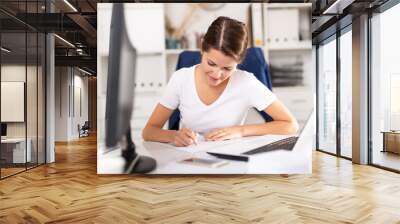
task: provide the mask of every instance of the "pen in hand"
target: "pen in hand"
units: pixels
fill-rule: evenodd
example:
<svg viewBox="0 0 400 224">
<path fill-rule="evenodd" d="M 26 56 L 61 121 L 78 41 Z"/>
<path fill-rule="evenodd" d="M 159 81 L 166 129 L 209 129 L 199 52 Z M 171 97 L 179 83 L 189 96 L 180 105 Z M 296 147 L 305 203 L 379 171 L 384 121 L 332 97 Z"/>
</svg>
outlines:
<svg viewBox="0 0 400 224">
<path fill-rule="evenodd" d="M 198 133 L 194 132 L 193 131 L 193 135 L 192 138 L 195 145 L 199 144 L 198 143 Z"/>
<path fill-rule="evenodd" d="M 185 127 L 184 125 L 182 128 L 182 129 L 186 135 L 188 137 L 192 140 L 194 145 L 197 145 L 198 143 L 198 133 L 190 129 Z"/>
</svg>

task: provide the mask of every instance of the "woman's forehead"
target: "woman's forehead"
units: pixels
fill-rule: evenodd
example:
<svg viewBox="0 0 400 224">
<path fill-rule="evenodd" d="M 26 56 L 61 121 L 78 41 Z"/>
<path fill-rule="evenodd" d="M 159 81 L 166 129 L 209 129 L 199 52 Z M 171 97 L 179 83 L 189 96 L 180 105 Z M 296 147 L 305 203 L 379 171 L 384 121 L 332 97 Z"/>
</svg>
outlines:
<svg viewBox="0 0 400 224">
<path fill-rule="evenodd" d="M 216 64 L 220 66 L 233 66 L 237 64 L 237 61 L 232 57 L 226 55 L 220 51 L 219 50 L 211 49 L 206 52 L 205 53 L 206 58 Z"/>
</svg>

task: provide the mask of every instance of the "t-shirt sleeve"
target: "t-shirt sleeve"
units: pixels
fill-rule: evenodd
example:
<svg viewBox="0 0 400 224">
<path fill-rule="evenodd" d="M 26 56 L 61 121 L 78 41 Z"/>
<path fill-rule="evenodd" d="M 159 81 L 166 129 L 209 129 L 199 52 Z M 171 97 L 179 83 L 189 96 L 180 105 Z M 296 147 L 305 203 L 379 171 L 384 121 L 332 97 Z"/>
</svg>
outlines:
<svg viewBox="0 0 400 224">
<path fill-rule="evenodd" d="M 264 110 L 271 104 L 276 100 L 276 97 L 274 93 L 273 93 L 262 83 L 253 75 L 249 74 L 250 78 L 249 79 L 249 83 L 248 90 L 244 90 L 249 94 L 249 100 L 250 106 L 255 107 L 257 110 L 262 111 Z"/>
<path fill-rule="evenodd" d="M 160 104 L 172 110 L 174 110 L 179 107 L 180 99 L 180 95 L 181 81 L 181 75 L 183 75 L 176 72 L 171 76 L 171 77 L 163 94 L 160 101 Z"/>
</svg>

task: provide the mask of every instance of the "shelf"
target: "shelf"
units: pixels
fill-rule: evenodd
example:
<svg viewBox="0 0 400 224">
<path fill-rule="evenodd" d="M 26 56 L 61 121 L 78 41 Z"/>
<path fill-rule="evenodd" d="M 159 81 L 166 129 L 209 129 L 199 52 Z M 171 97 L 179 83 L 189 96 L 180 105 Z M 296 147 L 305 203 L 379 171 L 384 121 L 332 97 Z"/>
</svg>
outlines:
<svg viewBox="0 0 400 224">
<path fill-rule="evenodd" d="M 141 52 L 142 51 L 137 51 L 137 56 L 162 56 L 163 52 L 164 51 L 149 51 L 145 52 L 147 51 Z M 108 51 L 106 52 L 100 52 L 97 54 L 101 57 L 105 57 L 108 58 L 109 54 Z"/>
<path fill-rule="evenodd" d="M 165 52 L 167 55 L 178 55 L 184 51 L 200 51 L 200 49 L 166 49 Z"/>
<path fill-rule="evenodd" d="M 134 87 L 135 97 L 139 96 L 144 97 L 142 96 L 155 95 L 160 95 L 161 92 L 162 94 L 165 89 L 165 87 L 153 88 L 140 88 Z"/>
<path fill-rule="evenodd" d="M 150 52 L 150 51 L 148 52 L 138 52 L 137 55 L 140 56 L 155 56 L 160 55 L 160 56 L 164 53 L 161 51 L 156 51 Z"/>
<path fill-rule="evenodd" d="M 265 48 L 269 51 L 289 50 L 312 50 L 312 45 L 311 41 L 298 41 L 300 42 L 295 42 L 277 43 L 266 43 L 266 47 Z"/>
<path fill-rule="evenodd" d="M 266 5 L 265 3 L 265 8 L 307 8 L 311 9 L 312 5 L 311 3 L 267 3 Z"/>
</svg>

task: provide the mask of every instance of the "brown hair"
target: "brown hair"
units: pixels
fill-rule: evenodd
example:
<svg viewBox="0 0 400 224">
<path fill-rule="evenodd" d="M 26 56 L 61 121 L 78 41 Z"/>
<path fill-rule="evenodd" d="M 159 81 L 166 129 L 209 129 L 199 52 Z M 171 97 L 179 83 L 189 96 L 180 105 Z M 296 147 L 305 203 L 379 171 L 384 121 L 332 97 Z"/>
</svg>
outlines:
<svg viewBox="0 0 400 224">
<path fill-rule="evenodd" d="M 245 56 L 247 47 L 248 37 L 248 32 L 245 24 L 232 18 L 221 16 L 214 20 L 209 27 L 203 39 L 201 49 L 206 52 L 212 48 L 216 50 L 219 50 L 226 55 L 234 58 L 240 63 Z"/>
</svg>

